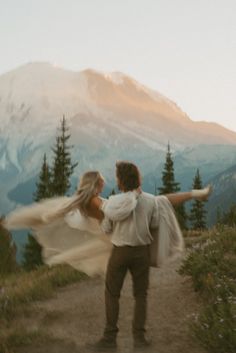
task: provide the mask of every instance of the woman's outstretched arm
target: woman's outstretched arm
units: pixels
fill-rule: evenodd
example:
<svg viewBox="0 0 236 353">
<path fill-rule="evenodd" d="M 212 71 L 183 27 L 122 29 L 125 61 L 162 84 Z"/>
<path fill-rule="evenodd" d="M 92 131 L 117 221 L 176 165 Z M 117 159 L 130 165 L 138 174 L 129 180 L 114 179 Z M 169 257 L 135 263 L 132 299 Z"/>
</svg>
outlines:
<svg viewBox="0 0 236 353">
<path fill-rule="evenodd" d="M 198 201 L 203 201 L 207 199 L 211 193 L 212 192 L 212 188 L 210 185 L 206 187 L 207 188 L 196 190 L 192 190 L 188 192 L 183 192 L 168 194 L 165 195 L 171 203 L 173 205 L 175 205 L 180 204 L 193 199 L 200 200 Z"/>
</svg>

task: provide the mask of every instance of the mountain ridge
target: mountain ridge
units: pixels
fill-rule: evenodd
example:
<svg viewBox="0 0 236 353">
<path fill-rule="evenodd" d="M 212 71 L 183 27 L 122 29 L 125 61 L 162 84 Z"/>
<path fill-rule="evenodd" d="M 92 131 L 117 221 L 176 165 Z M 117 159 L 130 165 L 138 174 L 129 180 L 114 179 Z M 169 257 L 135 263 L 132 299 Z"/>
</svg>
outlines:
<svg viewBox="0 0 236 353">
<path fill-rule="evenodd" d="M 13 200 L 9 200 L 8 194 L 19 185 L 26 183 L 36 177 L 42 162 L 42 157 L 44 153 L 50 154 L 61 119 L 65 114 L 71 134 L 71 143 L 75 146 L 72 154 L 73 160 L 79 161 L 79 174 L 88 169 L 97 169 L 101 170 L 109 182 L 113 183 L 114 175 L 113 169 L 115 161 L 121 159 L 129 159 L 138 164 L 145 175 L 152 175 L 164 160 L 168 141 L 170 142 L 172 151 L 179 156 L 179 163 L 183 165 L 182 172 L 188 175 L 192 172 L 194 156 L 185 151 L 190 147 L 201 156 L 195 162 L 207 165 L 206 155 L 209 149 L 209 157 L 212 161 L 208 174 L 222 170 L 233 164 L 236 147 L 236 133 L 213 123 L 202 122 L 194 122 L 172 101 L 161 94 L 143 85 L 129 76 L 119 72 L 103 73 L 90 69 L 79 72 L 58 68 L 50 64 L 37 62 L 24 65 L 0 76 L 0 182 L 4 183 L 4 188 L 1 192 L 0 211 L 4 208 L 9 209 L 15 207 Z M 221 153 L 222 166 L 218 166 L 211 147 Z M 200 145 L 207 146 L 197 152 Z M 220 148 L 225 145 L 233 148 Z"/>
</svg>

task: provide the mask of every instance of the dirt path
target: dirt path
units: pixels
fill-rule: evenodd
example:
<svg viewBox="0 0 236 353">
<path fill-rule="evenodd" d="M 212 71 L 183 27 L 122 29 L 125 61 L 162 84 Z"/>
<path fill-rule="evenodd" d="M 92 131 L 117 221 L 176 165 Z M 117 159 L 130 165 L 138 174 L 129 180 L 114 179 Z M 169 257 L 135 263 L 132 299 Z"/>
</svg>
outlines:
<svg viewBox="0 0 236 353">
<path fill-rule="evenodd" d="M 23 323 L 33 328 L 38 328 L 42 329 L 54 337 L 55 341 L 42 343 L 33 347 L 20 349 L 18 353 L 88 353 L 92 351 L 85 345 L 89 342 L 94 342 L 99 339 L 103 331 L 104 319 L 104 283 L 102 279 L 89 279 L 57 291 L 55 298 L 45 301 L 36 303 L 33 308 L 34 313 Z M 188 323 L 192 314 L 198 312 L 199 306 L 197 295 L 192 291 L 191 281 L 178 275 L 176 271 L 181 261 L 177 261 L 161 269 L 152 269 L 150 279 L 148 322 L 147 329 L 153 339 L 153 346 L 144 351 L 150 353 L 206 353 L 189 335 Z M 131 327 L 133 304 L 131 281 L 129 275 L 126 279 L 121 298 L 120 329 L 118 341 L 118 353 L 124 353 L 133 352 L 132 343 Z"/>
</svg>

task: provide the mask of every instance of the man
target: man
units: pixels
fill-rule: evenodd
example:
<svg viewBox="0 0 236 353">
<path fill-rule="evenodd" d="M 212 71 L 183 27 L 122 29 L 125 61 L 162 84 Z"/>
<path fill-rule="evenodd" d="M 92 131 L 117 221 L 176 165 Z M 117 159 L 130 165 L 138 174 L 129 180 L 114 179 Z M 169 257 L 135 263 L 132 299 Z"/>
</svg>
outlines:
<svg viewBox="0 0 236 353">
<path fill-rule="evenodd" d="M 103 337 L 97 344 L 97 348 L 116 348 L 116 337 L 118 332 L 119 300 L 120 294 L 127 272 L 130 271 L 132 277 L 133 287 L 133 293 L 135 301 L 134 314 L 132 328 L 135 347 L 144 347 L 150 345 L 150 341 L 145 337 L 145 328 L 147 305 L 147 293 L 149 281 L 149 270 L 150 266 L 149 251 L 149 246 L 152 241 L 151 228 L 158 228 L 158 221 L 154 196 L 143 193 L 139 190 L 137 198 L 137 204 L 135 208 L 127 218 L 120 222 L 112 222 L 112 227 L 111 240 L 113 247 L 106 274 L 105 289 L 106 324 Z M 127 162 L 120 162 L 116 164 L 116 174 L 118 187 L 124 193 L 139 189 L 141 185 L 141 177 L 138 169 L 134 164 Z"/>
<path fill-rule="evenodd" d="M 161 217 L 161 203 L 157 204 L 155 196 L 141 192 L 141 177 L 137 166 L 129 162 L 122 161 L 116 164 L 116 169 L 117 185 L 123 194 L 134 191 L 136 198 L 136 202 L 131 211 L 124 217 L 120 220 L 112 221 L 105 217 L 102 223 L 103 230 L 107 233 L 111 233 L 111 240 L 113 247 L 111 255 L 108 263 L 105 284 L 105 299 L 106 323 L 103 336 L 96 345 L 96 350 L 113 349 L 117 348 L 116 339 L 118 331 L 119 303 L 120 294 L 127 272 L 130 271 L 132 277 L 133 287 L 133 293 L 135 301 L 132 329 L 134 342 L 135 347 L 145 348 L 152 343 L 145 335 L 146 331 L 145 327 L 147 307 L 147 294 L 149 282 L 150 254 L 150 245 L 153 241 L 153 234 L 157 233 L 157 229 L 161 230 L 161 218 L 165 221 L 168 216 L 174 215 L 173 211 L 169 212 L 168 208 L 164 208 L 164 217 Z M 207 198 L 211 192 L 211 186 L 202 190 L 194 190 L 187 192 L 166 195 L 165 199 L 165 203 L 174 205 L 187 201 L 193 198 L 203 200 Z M 182 248 L 182 236 L 177 223 L 175 227 L 171 227 L 176 233 L 172 239 L 172 245 L 174 250 Z M 112 197 L 118 199 L 120 195 Z M 159 238 L 159 251 L 161 243 Z M 119 208 L 114 208 L 116 212 Z M 176 223 L 175 215 L 173 216 Z"/>
</svg>

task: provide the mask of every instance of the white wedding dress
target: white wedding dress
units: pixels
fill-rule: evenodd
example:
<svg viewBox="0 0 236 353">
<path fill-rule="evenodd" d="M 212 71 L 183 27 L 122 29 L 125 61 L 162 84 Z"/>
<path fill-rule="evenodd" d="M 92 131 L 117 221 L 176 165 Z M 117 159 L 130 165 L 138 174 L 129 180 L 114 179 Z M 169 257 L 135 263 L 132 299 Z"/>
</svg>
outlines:
<svg viewBox="0 0 236 353">
<path fill-rule="evenodd" d="M 109 234 L 105 234 L 97 220 L 89 217 L 84 216 L 76 209 L 68 213 L 63 217 L 54 217 L 58 212 L 75 200 L 76 196 L 70 197 L 60 197 L 43 201 L 32 205 L 19 208 L 8 215 L 4 221 L 4 226 L 9 229 L 31 228 L 37 240 L 42 245 L 44 262 L 49 265 L 54 265 L 62 263 L 67 263 L 90 276 L 99 275 L 104 275 L 112 247 Z M 164 196 L 157 196 L 154 201 L 158 204 L 159 220 L 159 228 L 153 235 L 154 240 L 150 247 L 151 251 L 152 265 L 156 266 L 160 266 L 167 260 L 174 257 L 182 252 L 183 248 L 183 238 L 173 209 L 168 199 Z M 108 200 L 104 199 L 102 205 L 102 209 L 105 215 L 105 221 L 109 218 L 113 221 L 120 221 L 129 216 L 132 211 L 136 208 L 138 193 L 134 191 L 112 196 Z"/>
</svg>

